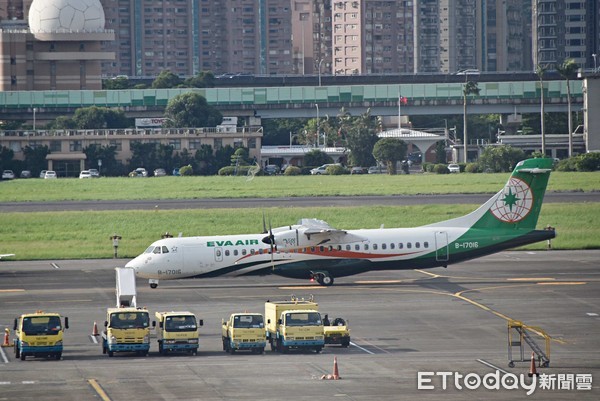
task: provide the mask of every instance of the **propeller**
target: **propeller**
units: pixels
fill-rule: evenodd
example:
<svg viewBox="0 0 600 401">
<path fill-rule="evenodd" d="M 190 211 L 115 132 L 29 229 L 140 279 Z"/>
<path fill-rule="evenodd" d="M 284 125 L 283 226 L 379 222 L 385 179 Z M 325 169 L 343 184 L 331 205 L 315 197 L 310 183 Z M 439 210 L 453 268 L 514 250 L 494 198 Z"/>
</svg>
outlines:
<svg viewBox="0 0 600 401">
<path fill-rule="evenodd" d="M 262 242 L 266 244 L 270 244 L 270 254 L 272 267 L 274 270 L 274 258 L 273 254 L 275 247 L 275 238 L 272 231 L 271 221 L 269 217 L 269 228 L 267 231 L 265 216 L 264 211 L 263 213 L 263 233 L 266 234 L 268 233 L 269 235 L 263 238 Z"/>
</svg>

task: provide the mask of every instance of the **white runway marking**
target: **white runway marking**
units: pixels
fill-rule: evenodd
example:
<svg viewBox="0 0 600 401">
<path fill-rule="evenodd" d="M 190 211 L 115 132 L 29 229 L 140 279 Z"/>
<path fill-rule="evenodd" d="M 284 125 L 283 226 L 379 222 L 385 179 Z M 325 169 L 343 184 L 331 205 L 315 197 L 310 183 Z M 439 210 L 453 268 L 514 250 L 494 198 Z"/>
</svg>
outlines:
<svg viewBox="0 0 600 401">
<path fill-rule="evenodd" d="M 479 362 L 491 368 L 502 372 L 506 374 L 510 373 L 509 372 L 486 361 L 481 359 L 477 359 L 477 362 Z"/>
<path fill-rule="evenodd" d="M 0 348 L 0 355 L 5 364 L 9 363 L 8 359 L 7 358 L 5 353 L 4 352 L 3 348 Z"/>
<path fill-rule="evenodd" d="M 354 346 L 369 354 L 374 354 L 374 353 L 358 345 L 353 342 L 350 342 L 350 345 Z"/>
</svg>

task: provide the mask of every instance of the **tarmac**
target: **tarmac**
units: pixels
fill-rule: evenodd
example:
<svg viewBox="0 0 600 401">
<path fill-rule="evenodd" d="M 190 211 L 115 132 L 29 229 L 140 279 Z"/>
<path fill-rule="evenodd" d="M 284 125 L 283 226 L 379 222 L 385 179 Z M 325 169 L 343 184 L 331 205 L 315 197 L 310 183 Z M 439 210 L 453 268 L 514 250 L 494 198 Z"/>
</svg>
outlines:
<svg viewBox="0 0 600 401">
<path fill-rule="evenodd" d="M 600 251 L 509 251 L 468 262 L 435 269 L 373 272 L 337 279 L 332 287 L 275 276 L 162 281 L 157 289 L 150 289 L 146 281 L 138 280 L 138 306 L 145 306 L 152 312 L 167 310 L 190 310 L 205 322 L 200 331 L 200 347 L 197 357 L 188 354 L 160 356 L 155 337 L 147 358 L 125 353 L 109 358 L 91 334 L 95 321 L 102 330 L 106 308 L 115 306 L 115 266 L 123 266 L 127 260 L 0 261 L 0 334 L 8 327 L 12 333 L 14 317 L 37 310 L 55 311 L 69 317 L 70 328 L 66 331 L 62 361 L 38 358 L 16 359 L 12 347 L 0 348 L 0 400 L 334 400 L 500 400 L 511 399 L 600 400 Z M 348 319 L 352 341 L 350 347 L 328 346 L 320 354 L 303 352 L 284 354 L 268 351 L 260 355 L 239 352 L 231 356 L 221 350 L 221 321 L 236 311 L 264 312 L 264 301 L 289 299 L 292 294 L 300 298 L 314 296 L 323 314 Z M 531 349 L 525 344 L 522 361 L 519 347 L 510 347 L 513 358 L 509 358 L 507 319 L 516 319 L 550 334 L 550 366 L 537 368 L 539 375 L 529 379 Z M 323 375 L 332 374 L 335 357 L 341 380 L 320 380 Z M 544 338 L 530 331 L 532 338 L 544 348 Z M 509 359 L 516 360 L 510 368 Z"/>
</svg>

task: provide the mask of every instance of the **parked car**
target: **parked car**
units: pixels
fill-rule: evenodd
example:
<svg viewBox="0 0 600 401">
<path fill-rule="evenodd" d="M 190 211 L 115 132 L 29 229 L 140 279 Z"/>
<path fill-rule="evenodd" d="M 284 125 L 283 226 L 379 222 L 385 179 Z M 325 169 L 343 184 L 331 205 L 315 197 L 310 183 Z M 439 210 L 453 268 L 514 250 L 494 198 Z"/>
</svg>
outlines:
<svg viewBox="0 0 600 401">
<path fill-rule="evenodd" d="M 20 178 L 31 178 L 32 175 L 30 170 L 22 170 L 20 174 Z"/>
<path fill-rule="evenodd" d="M 39 175 L 39 178 L 45 178 L 45 173 L 46 175 L 47 170 L 42 170 Z"/>
<path fill-rule="evenodd" d="M 310 170 L 311 175 L 317 175 L 328 174 L 327 171 L 327 167 L 332 166 L 341 165 L 338 163 L 336 164 L 325 164 L 321 166 Z"/>
<path fill-rule="evenodd" d="M 180 176 L 180 172 L 179 170 L 181 169 L 177 168 L 174 168 L 172 172 L 172 175 L 175 176 Z"/>
<path fill-rule="evenodd" d="M 55 171 L 45 171 L 44 179 L 57 179 L 57 175 Z"/>
<path fill-rule="evenodd" d="M 14 172 L 11 170 L 4 170 L 2 174 L 2 179 L 5 180 L 10 180 L 15 178 Z"/>
<path fill-rule="evenodd" d="M 136 168 L 135 170 L 130 173 L 129 174 L 130 177 L 147 177 L 148 175 L 147 170 L 144 168 Z"/>
<path fill-rule="evenodd" d="M 452 173 L 460 173 L 460 168 L 458 164 L 449 164 L 447 167 L 449 172 Z"/>
<path fill-rule="evenodd" d="M 264 169 L 265 174 L 270 175 L 274 175 L 278 174 L 279 170 L 279 169 L 277 165 L 267 165 Z"/>
<path fill-rule="evenodd" d="M 155 177 L 166 176 L 166 172 L 165 169 L 161 168 L 159 168 L 154 170 L 154 175 Z"/>
<path fill-rule="evenodd" d="M 99 172 L 97 169 L 89 169 L 89 171 L 91 175 L 92 178 L 96 178 L 100 177 L 100 173 Z"/>
<path fill-rule="evenodd" d="M 89 170 L 82 170 L 79 175 L 79 179 L 90 178 L 92 178 L 92 176 Z"/>
<path fill-rule="evenodd" d="M 365 169 L 362 167 L 356 166 L 351 168 L 350 174 L 363 174 L 365 173 Z"/>
<path fill-rule="evenodd" d="M 372 166 L 368 168 L 368 174 L 382 174 L 387 172 L 388 171 L 384 168 L 380 166 Z"/>
</svg>

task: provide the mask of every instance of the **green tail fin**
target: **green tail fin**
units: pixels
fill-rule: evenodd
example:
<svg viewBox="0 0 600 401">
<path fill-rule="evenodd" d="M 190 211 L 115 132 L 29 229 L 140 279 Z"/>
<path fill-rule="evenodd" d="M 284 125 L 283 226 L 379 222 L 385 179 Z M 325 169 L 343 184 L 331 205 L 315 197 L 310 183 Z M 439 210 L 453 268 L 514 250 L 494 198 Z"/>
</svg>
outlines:
<svg viewBox="0 0 600 401">
<path fill-rule="evenodd" d="M 553 159 L 545 158 L 536 158 L 522 161 L 518 163 L 504 188 L 473 212 L 465 216 L 429 225 L 430 226 L 448 226 L 481 229 L 525 229 L 534 230 L 537 224 L 538 219 L 553 163 Z"/>
<path fill-rule="evenodd" d="M 535 230 L 553 163 L 553 159 L 547 158 L 525 159 L 518 163 L 505 186 L 502 190 L 488 201 L 484 206 L 488 205 L 487 210 L 473 226 L 473 228 L 502 229 L 526 229 Z"/>
</svg>

